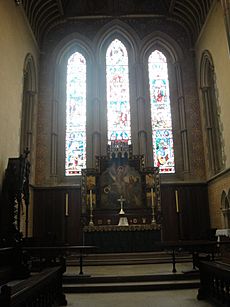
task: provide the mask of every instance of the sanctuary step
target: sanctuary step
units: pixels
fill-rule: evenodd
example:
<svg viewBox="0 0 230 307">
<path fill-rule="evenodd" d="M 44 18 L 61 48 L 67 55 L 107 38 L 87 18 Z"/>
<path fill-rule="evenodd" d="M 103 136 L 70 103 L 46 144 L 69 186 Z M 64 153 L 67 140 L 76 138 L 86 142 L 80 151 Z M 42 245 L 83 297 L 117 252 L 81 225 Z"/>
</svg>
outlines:
<svg viewBox="0 0 230 307">
<path fill-rule="evenodd" d="M 138 282 L 140 281 L 133 282 L 129 282 L 125 283 L 121 281 L 118 283 L 110 283 L 106 282 L 104 283 L 76 284 L 72 284 L 64 285 L 63 288 L 64 293 L 87 293 L 110 292 L 115 292 L 150 291 L 168 290 L 191 289 L 198 289 L 200 284 L 199 278 L 191 281 L 189 280 L 173 281 L 162 281 L 154 282 L 156 281 Z"/>
<path fill-rule="evenodd" d="M 81 275 L 77 274 L 78 268 L 73 267 L 69 268 L 67 266 L 67 273 L 65 273 L 63 280 L 63 291 L 66 293 L 86 293 L 109 292 L 141 291 L 167 290 L 172 289 L 186 289 L 199 288 L 200 282 L 198 270 L 185 273 L 181 270 L 191 268 L 192 264 L 188 263 L 186 264 L 178 264 L 178 273 L 172 273 L 170 264 L 133 265 L 101 266 L 95 266 L 85 267 L 86 275 Z"/>
<path fill-rule="evenodd" d="M 113 253 L 93 254 L 89 254 L 85 255 L 83 260 L 84 264 L 88 266 L 93 265 L 111 265 L 124 264 L 122 265 L 129 264 L 145 264 L 168 263 L 172 263 L 172 254 L 169 252 L 138 252 L 136 253 Z M 176 262 L 185 262 L 192 261 L 191 253 L 180 252 L 176 254 Z M 79 265 L 79 258 L 75 255 L 71 255 L 67 257 L 67 265 L 72 266 Z"/>
</svg>

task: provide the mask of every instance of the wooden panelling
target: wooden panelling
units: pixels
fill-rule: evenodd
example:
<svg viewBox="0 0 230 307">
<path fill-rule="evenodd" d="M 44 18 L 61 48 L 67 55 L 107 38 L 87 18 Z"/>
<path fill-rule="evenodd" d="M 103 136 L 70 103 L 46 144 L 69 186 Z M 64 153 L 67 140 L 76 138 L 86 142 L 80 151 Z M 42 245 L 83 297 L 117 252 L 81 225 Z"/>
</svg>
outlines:
<svg viewBox="0 0 230 307">
<path fill-rule="evenodd" d="M 80 210 L 80 187 L 72 188 L 66 187 L 68 188 L 34 188 L 34 215 L 33 236 L 38 239 L 47 241 L 48 240 L 71 244 L 81 244 Z M 68 193 L 68 216 L 66 216 L 66 193 Z"/>
<path fill-rule="evenodd" d="M 162 215 L 163 218 L 162 223 L 162 236 L 164 241 L 175 240 L 189 240 L 208 239 L 210 228 L 210 224 L 208 200 L 207 184 L 161 184 L 161 193 Z M 178 203 L 179 211 L 177 214 L 175 191 L 178 190 Z"/>
<path fill-rule="evenodd" d="M 210 228 L 207 187 L 207 184 L 161 184 L 161 191 L 162 221 L 162 238 L 164 241 L 177 240 L 189 240 L 208 239 Z M 73 245 L 82 243 L 81 220 L 81 198 L 80 187 L 59 187 L 54 188 L 34 188 L 34 221 L 33 234 L 35 238 L 44 239 L 67 243 Z M 175 190 L 178 190 L 178 201 L 179 213 L 177 213 L 176 206 Z M 68 216 L 66 216 L 66 193 L 68 193 Z"/>
</svg>

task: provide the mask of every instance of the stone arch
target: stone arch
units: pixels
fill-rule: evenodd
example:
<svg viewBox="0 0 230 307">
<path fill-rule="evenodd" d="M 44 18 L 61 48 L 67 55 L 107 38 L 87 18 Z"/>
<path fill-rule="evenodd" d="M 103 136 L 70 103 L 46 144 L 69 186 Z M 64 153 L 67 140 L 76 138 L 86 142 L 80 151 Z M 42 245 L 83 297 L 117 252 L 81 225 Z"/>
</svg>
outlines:
<svg viewBox="0 0 230 307">
<path fill-rule="evenodd" d="M 31 54 L 27 54 L 24 62 L 23 75 L 23 94 L 22 98 L 21 121 L 20 146 L 20 154 L 27 148 L 30 150 L 29 159 L 32 166 L 31 168 L 30 181 L 32 182 L 34 181 L 35 157 L 36 147 L 35 149 L 36 139 L 35 141 L 36 131 L 37 95 L 37 71 L 33 57 Z"/>
<path fill-rule="evenodd" d="M 55 70 L 53 72 L 53 76 L 54 88 L 52 100 L 52 116 L 51 139 L 51 169 L 50 174 L 54 181 L 66 181 L 70 182 L 77 179 L 67 178 L 64 175 L 65 147 L 65 118 L 60 114 L 65 114 L 66 90 L 66 84 L 67 62 L 69 58 L 74 52 L 78 52 L 82 54 L 86 60 L 86 65 L 87 87 L 86 91 L 87 95 L 86 99 L 87 101 L 87 111 L 90 115 L 89 109 L 92 104 L 92 92 L 93 76 L 92 71 L 93 63 L 95 63 L 95 58 L 91 46 L 91 42 L 85 37 L 78 33 L 73 33 L 59 42 L 52 54 Z M 87 131 L 87 145 L 92 141 Z M 87 151 L 87 160 L 89 160 L 90 153 Z M 89 124 L 85 125 L 89 127 L 91 122 L 92 121 L 88 120 Z M 61 163 L 57 163 L 58 160 Z"/>
<path fill-rule="evenodd" d="M 105 25 L 97 34 L 94 40 L 95 45 L 97 46 L 97 51 L 96 53 L 99 60 L 103 62 L 104 56 L 106 52 L 108 45 L 116 38 L 118 38 L 126 47 L 128 52 L 129 58 L 129 60 L 135 61 L 139 46 L 140 46 L 140 40 L 135 31 L 129 26 L 125 23 L 119 20 L 113 20 Z"/>
<path fill-rule="evenodd" d="M 230 227 L 230 204 L 228 196 L 228 194 L 223 190 L 221 194 L 221 204 L 222 220 L 223 226 L 226 230 L 227 229 Z"/>
<path fill-rule="evenodd" d="M 206 153 L 207 161 L 207 170 L 210 175 L 215 175 L 223 169 L 224 165 L 224 152 L 223 139 L 221 130 L 220 113 L 220 109 L 218 101 L 218 92 L 216 86 L 216 78 L 214 65 L 213 60 L 211 54 L 208 50 L 205 50 L 202 55 L 200 63 L 200 87 L 202 94 L 204 124 L 205 134 L 205 142 L 207 146 L 208 150 Z"/>
<path fill-rule="evenodd" d="M 168 60 L 171 60 L 172 64 L 176 63 L 177 62 L 183 58 L 183 52 L 181 48 L 177 42 L 168 35 L 165 33 L 158 31 L 156 31 L 145 37 L 141 44 L 140 58 L 144 60 L 144 59 L 149 58 L 148 57 L 152 51 L 157 50 L 161 51 L 166 56 Z"/>
<path fill-rule="evenodd" d="M 170 93 L 171 100 L 170 98 L 172 120 L 172 126 L 174 143 L 175 159 L 175 176 L 182 171 L 185 173 L 190 171 L 188 140 L 188 135 L 186 121 L 185 104 L 185 100 L 183 86 L 183 78 L 181 66 L 181 63 L 184 57 L 183 51 L 179 44 L 167 34 L 159 31 L 155 31 L 146 37 L 141 43 L 140 60 L 143 64 L 144 68 L 144 77 L 146 89 L 146 97 L 145 97 L 149 111 L 146 113 L 150 114 L 150 96 L 148 82 L 148 58 L 153 51 L 158 50 L 164 54 L 167 59 Z M 150 151 L 152 151 L 152 144 L 150 140 L 148 151 L 148 155 L 151 155 Z"/>
<path fill-rule="evenodd" d="M 106 86 L 105 88 L 106 80 L 106 53 L 107 49 L 111 42 L 115 39 L 119 39 L 125 47 L 127 51 L 128 55 L 129 71 L 129 91 L 130 95 L 131 125 L 131 129 L 132 143 L 135 147 L 135 125 L 133 124 L 135 121 L 134 117 L 136 112 L 134 103 L 135 101 L 135 92 L 136 84 L 134 76 L 136 64 L 138 45 L 139 40 L 135 32 L 126 24 L 118 20 L 114 20 L 103 27 L 98 33 L 94 41 L 96 48 L 96 55 L 98 66 L 98 72 L 97 76 L 100 100 L 100 115 L 101 121 L 106 123 L 100 127 L 102 137 L 101 138 L 101 152 L 106 155 L 107 141 L 107 107 Z"/>
<path fill-rule="evenodd" d="M 205 50 L 202 55 L 201 61 L 200 64 L 200 84 L 201 88 L 207 87 L 213 85 L 211 84 L 210 83 L 210 77 L 208 73 L 214 74 L 214 66 L 212 57 L 211 53 L 207 50 Z"/>
</svg>

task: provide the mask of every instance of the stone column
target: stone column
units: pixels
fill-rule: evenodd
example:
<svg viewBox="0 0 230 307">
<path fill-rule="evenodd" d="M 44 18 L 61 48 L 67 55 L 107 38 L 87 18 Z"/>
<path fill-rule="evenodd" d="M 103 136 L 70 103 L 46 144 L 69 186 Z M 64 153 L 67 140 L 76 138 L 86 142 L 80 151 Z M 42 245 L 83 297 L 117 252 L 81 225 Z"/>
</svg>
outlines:
<svg viewBox="0 0 230 307">
<path fill-rule="evenodd" d="M 138 136 L 138 140 L 139 154 L 145 156 L 145 161 L 147 158 L 147 141 L 146 122 L 146 116 L 145 118 L 146 112 L 146 99 L 144 95 L 144 90 L 145 88 L 143 80 L 144 80 L 143 65 L 139 64 L 137 64 L 136 69 L 136 85 L 137 83 L 136 90 L 136 97 L 137 111 Z"/>
<path fill-rule="evenodd" d="M 100 156 L 101 152 L 100 151 L 101 143 L 100 124 L 100 103 L 99 99 L 95 98 L 92 102 L 93 121 L 92 141 L 92 153 L 93 167 L 95 167 L 95 165 L 96 159 L 95 161 L 95 156 Z"/>
<path fill-rule="evenodd" d="M 190 168 L 189 163 L 189 158 L 188 141 L 187 128 L 186 124 L 185 103 L 184 94 L 183 90 L 182 81 L 181 70 L 180 65 L 177 61 L 174 65 L 175 72 L 177 83 L 177 99 L 179 115 L 180 131 L 181 136 L 181 140 L 183 164 L 183 171 L 188 173 Z"/>
</svg>

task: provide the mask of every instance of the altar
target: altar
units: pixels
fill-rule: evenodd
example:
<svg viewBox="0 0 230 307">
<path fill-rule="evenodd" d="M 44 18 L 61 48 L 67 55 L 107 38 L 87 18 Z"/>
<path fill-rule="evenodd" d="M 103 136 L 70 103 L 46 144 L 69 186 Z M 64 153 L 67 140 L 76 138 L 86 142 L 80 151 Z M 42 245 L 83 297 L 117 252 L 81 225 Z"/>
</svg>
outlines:
<svg viewBox="0 0 230 307">
<path fill-rule="evenodd" d="M 119 226 L 115 225 L 107 226 L 108 225 L 100 226 L 84 226 L 84 240 L 86 245 L 93 245 L 97 246 L 96 252 L 101 253 L 118 253 L 127 252 L 125 253 L 134 252 L 148 252 L 152 251 L 156 249 L 155 243 L 161 241 L 161 233 L 160 229 L 157 229 L 156 226 L 149 224 L 151 225 L 139 225 Z"/>
<path fill-rule="evenodd" d="M 107 156 L 97 157 L 97 164 L 95 169 L 86 169 L 82 170 L 82 210 L 83 244 L 97 246 L 97 252 L 129 252 L 150 251 L 154 250 L 154 243 L 161 241 L 161 214 L 160 191 L 160 182 L 159 169 L 155 167 L 145 167 L 144 162 L 144 156 L 132 155 L 132 146 L 124 141 L 113 141 L 108 147 Z"/>
</svg>

